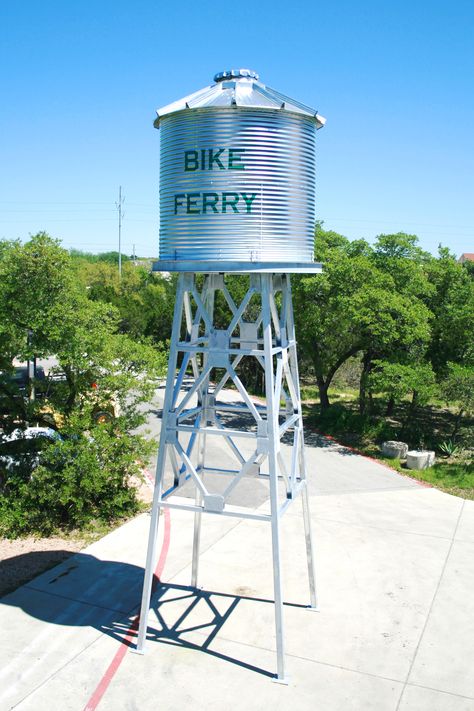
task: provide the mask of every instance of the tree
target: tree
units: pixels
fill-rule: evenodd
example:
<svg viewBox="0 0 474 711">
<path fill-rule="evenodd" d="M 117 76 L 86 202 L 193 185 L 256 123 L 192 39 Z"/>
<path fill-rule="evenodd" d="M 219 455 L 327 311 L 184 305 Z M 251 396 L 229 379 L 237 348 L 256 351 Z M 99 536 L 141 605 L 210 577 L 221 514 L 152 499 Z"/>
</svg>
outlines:
<svg viewBox="0 0 474 711">
<path fill-rule="evenodd" d="M 0 340 L 7 346 L 3 353 L 3 363 L 11 370 L 13 357 L 56 356 L 56 376 L 46 398 L 31 403 L 18 396 L 1 400 L 2 428 L 24 427 L 31 422 L 55 426 L 62 438 L 48 447 L 33 475 L 34 459 L 29 459 L 19 473 L 7 473 L 0 496 L 0 527 L 4 535 L 35 530 L 50 532 L 57 526 L 82 524 L 92 517 L 110 518 L 136 509 L 135 493 L 129 486 L 131 477 L 138 474 L 150 446 L 135 430 L 145 420 L 140 404 L 149 400 L 156 386 L 156 379 L 166 371 L 166 353 L 119 332 L 120 318 L 118 310 L 111 304 L 91 301 L 87 296 L 87 290 L 75 279 L 70 256 L 50 237 L 42 233 L 23 245 L 17 242 L 3 243 L 0 253 Z M 94 414 L 98 401 L 113 403 L 115 416 L 100 427 L 95 421 Z M 24 330 L 30 330 L 34 335 L 28 340 Z"/>
<path fill-rule="evenodd" d="M 406 245 L 397 251 L 397 240 L 384 236 L 377 253 L 362 239 L 353 244 L 337 233 L 324 231 L 319 225 L 316 232 L 316 257 L 323 260 L 323 275 L 295 278 L 295 311 L 297 326 L 297 335 L 303 355 L 312 365 L 319 391 L 322 410 L 329 406 L 328 390 L 336 372 L 348 359 L 358 353 L 362 354 L 362 368 L 360 388 L 360 408 L 363 413 L 366 408 L 368 377 L 374 360 L 391 356 L 403 362 L 417 359 L 423 354 L 430 336 L 429 320 L 430 312 L 419 296 L 429 289 L 428 281 L 419 274 L 410 279 L 410 288 L 397 281 L 386 264 L 388 259 L 405 260 Z M 389 243 L 390 253 L 384 257 L 383 253 Z M 414 243 L 410 237 L 408 245 Z"/>
<path fill-rule="evenodd" d="M 116 267 L 105 261 L 92 262 L 81 260 L 76 260 L 77 277 L 83 285 L 90 300 L 115 305 L 120 315 L 119 331 L 138 339 L 146 337 L 157 343 L 164 343 L 169 339 L 171 332 L 176 286 L 176 277 L 153 273 L 141 266 L 136 266 L 131 262 L 123 264 L 121 280 Z"/>
<path fill-rule="evenodd" d="M 449 362 L 455 363 L 474 364 L 474 281 L 463 267 L 447 249 L 440 247 L 438 259 L 431 262 L 428 268 L 428 275 L 434 291 L 425 301 L 434 315 L 432 340 L 429 349 L 428 355 L 438 376 L 442 378 L 447 374 Z"/>
<path fill-rule="evenodd" d="M 374 247 L 373 257 L 378 269 L 390 275 L 398 292 L 419 299 L 424 299 L 434 294 L 434 287 L 429 281 L 427 268 L 433 261 L 433 257 L 418 246 L 418 239 L 415 235 L 411 235 L 402 232 L 394 234 L 382 234 L 377 236 Z"/>
<path fill-rule="evenodd" d="M 67 303 L 70 292 L 73 288 L 72 275 L 66 251 L 60 247 L 59 242 L 50 238 L 45 232 L 36 235 L 23 245 L 19 241 L 3 243 L 0 261 L 0 313 L 3 333 L 8 334 L 16 351 L 15 355 L 24 360 L 51 352 L 51 346 L 60 334 L 63 303 Z"/>
<path fill-rule="evenodd" d="M 458 435 L 463 415 L 466 414 L 474 414 L 474 367 L 470 366 L 465 366 L 454 363 L 447 363 L 447 374 L 441 385 L 442 392 L 448 404 L 457 405 L 457 412 L 453 434 L 453 438 Z"/>
<path fill-rule="evenodd" d="M 348 359 L 360 350 L 360 335 L 352 317 L 350 304 L 354 296 L 366 283 L 370 282 L 373 269 L 369 259 L 364 253 L 353 256 L 350 252 L 350 243 L 345 237 L 333 232 L 326 232 L 319 226 L 316 231 L 316 258 L 323 260 L 323 275 L 297 277 L 293 279 L 294 306 L 297 338 L 299 343 L 300 357 L 311 364 L 318 388 L 322 410 L 330 406 L 328 391 L 333 378 L 339 367 Z"/>
<path fill-rule="evenodd" d="M 11 380 L 13 357 L 28 360 L 53 353 L 59 341 L 62 325 L 63 305 L 67 303 L 73 287 L 72 273 L 69 267 L 67 252 L 60 247 L 58 242 L 42 232 L 36 235 L 23 245 L 18 241 L 3 241 L 0 251 L 0 342 L 1 348 L 0 407 L 9 414 L 12 421 L 18 419 L 28 421 L 37 406 L 21 397 L 17 387 Z"/>
<path fill-rule="evenodd" d="M 474 280 L 474 261 L 470 260 L 466 260 L 468 261 L 463 262 L 462 266 L 469 275 L 472 280 Z"/>
<path fill-rule="evenodd" d="M 370 375 L 375 359 L 391 359 L 406 364 L 419 362 L 423 356 L 430 339 L 430 312 L 420 300 L 397 292 L 394 284 L 387 283 L 382 286 L 368 286 L 355 295 L 352 306 L 354 320 L 357 324 L 360 334 L 360 349 L 363 353 L 359 401 L 361 415 L 367 410 L 367 393 Z"/>
</svg>

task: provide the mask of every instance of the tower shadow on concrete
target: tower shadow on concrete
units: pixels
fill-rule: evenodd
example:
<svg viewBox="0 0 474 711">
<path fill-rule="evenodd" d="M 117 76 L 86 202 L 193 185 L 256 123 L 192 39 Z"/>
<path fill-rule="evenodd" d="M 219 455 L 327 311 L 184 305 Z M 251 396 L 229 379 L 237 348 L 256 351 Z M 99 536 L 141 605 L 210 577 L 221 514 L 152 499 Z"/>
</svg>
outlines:
<svg viewBox="0 0 474 711">
<path fill-rule="evenodd" d="M 131 564 L 99 559 L 89 554 L 77 553 L 55 567 L 0 599 L 0 604 L 21 609 L 28 616 L 41 620 L 49 625 L 80 627 L 90 626 L 134 650 L 138 627 L 138 606 L 143 580 L 143 568 Z M 273 672 L 212 648 L 223 627 L 231 618 L 242 601 L 273 604 L 273 600 L 245 595 L 224 593 L 193 588 L 189 586 L 162 583 L 155 577 L 151 605 L 152 614 L 147 630 L 147 649 L 152 653 L 156 645 L 171 645 L 206 654 L 270 678 L 276 676 Z M 49 553 L 40 551 L 23 554 L 0 563 L 0 573 L 8 565 L 40 564 L 40 559 Z M 284 603 L 304 610 L 306 605 Z M 67 551 L 56 551 L 57 555 L 66 555 Z"/>
</svg>

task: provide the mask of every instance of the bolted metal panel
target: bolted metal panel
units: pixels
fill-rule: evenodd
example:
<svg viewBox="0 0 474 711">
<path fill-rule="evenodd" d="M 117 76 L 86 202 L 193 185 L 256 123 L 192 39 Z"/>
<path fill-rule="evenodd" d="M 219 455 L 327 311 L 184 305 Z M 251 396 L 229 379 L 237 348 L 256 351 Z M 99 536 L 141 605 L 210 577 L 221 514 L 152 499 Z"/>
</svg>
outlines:
<svg viewBox="0 0 474 711">
<path fill-rule="evenodd" d="M 271 261 L 313 261 L 315 211 L 315 124 L 311 119 L 294 114 L 254 109 L 199 109 L 194 111 L 174 113 L 161 119 L 160 202 L 160 259 Z M 185 170 L 185 151 L 188 155 L 188 168 L 200 165 L 196 170 Z"/>
<path fill-rule="evenodd" d="M 325 122 L 315 111 L 264 86 L 251 70 L 229 70 L 216 76 L 216 83 L 160 110 L 155 125 L 161 129 L 160 189 L 160 260 L 256 263 L 312 263 L 314 246 L 315 202 L 315 133 Z"/>
</svg>

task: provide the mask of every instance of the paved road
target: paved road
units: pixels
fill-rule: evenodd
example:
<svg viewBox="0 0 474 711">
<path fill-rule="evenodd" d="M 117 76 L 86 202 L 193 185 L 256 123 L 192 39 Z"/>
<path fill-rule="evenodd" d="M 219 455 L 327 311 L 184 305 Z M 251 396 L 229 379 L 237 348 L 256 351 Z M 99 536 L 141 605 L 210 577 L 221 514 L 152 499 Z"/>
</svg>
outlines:
<svg viewBox="0 0 474 711">
<path fill-rule="evenodd" d="M 311 512 L 316 543 L 320 613 L 305 609 L 308 599 L 301 511 L 298 500 L 283 518 L 282 533 L 287 664 L 290 678 L 289 687 L 271 683 L 275 667 L 270 538 L 267 523 L 204 517 L 199 591 L 189 589 L 193 517 L 175 510 L 160 531 L 162 582 L 154 597 L 149 622 L 149 638 L 145 656 L 132 654 L 122 642 L 133 619 L 139 602 L 149 517 L 142 515 L 0 601 L 0 619 L 3 641 L 0 651 L 0 710 L 14 708 L 22 711 L 151 709 L 280 709 L 336 711 L 474 711 L 474 504 L 423 486 L 318 436 L 307 436 Z M 261 509 L 268 505 L 259 479 L 254 498 Z"/>
</svg>

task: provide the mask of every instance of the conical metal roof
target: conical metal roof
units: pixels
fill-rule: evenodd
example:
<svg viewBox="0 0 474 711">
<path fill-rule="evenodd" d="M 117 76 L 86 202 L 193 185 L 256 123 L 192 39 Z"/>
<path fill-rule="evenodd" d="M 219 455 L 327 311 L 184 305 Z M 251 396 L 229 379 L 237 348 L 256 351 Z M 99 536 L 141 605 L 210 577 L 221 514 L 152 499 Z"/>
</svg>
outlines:
<svg viewBox="0 0 474 711">
<path fill-rule="evenodd" d="M 278 92 L 259 81 L 258 73 L 248 69 L 231 69 L 216 74 L 214 78 L 215 84 L 206 87 L 157 110 L 157 117 L 154 123 L 155 128 L 159 128 L 160 119 L 164 116 L 173 113 L 188 110 L 211 107 L 233 107 L 256 108 L 285 111 L 302 114 L 314 118 L 317 129 L 324 126 L 326 119 L 315 110 Z"/>
</svg>

